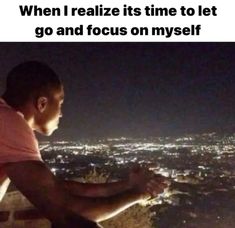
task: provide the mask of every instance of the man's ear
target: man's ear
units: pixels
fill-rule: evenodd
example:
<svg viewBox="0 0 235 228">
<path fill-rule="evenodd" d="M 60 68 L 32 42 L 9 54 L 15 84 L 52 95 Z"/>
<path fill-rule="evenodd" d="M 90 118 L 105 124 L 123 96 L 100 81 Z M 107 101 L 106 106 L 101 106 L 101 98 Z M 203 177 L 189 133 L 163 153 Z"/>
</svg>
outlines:
<svg viewBox="0 0 235 228">
<path fill-rule="evenodd" d="M 37 99 L 36 106 L 37 110 L 41 113 L 43 113 L 47 106 L 48 102 L 48 98 L 46 97 L 40 97 Z"/>
</svg>

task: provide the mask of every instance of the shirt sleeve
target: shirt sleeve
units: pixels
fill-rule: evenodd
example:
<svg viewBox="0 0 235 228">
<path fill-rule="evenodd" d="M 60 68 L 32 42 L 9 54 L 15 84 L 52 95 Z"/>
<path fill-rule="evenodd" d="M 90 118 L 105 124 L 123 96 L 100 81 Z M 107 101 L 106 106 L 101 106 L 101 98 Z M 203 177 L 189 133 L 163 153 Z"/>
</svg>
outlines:
<svg viewBox="0 0 235 228">
<path fill-rule="evenodd" d="M 39 150 L 38 143 L 36 139 L 33 131 L 23 117 L 22 117 L 13 110 L 8 109 L 0 112 L 0 164 L 12 162 L 16 162 L 25 161 L 29 160 L 42 161 L 42 159 Z"/>
</svg>

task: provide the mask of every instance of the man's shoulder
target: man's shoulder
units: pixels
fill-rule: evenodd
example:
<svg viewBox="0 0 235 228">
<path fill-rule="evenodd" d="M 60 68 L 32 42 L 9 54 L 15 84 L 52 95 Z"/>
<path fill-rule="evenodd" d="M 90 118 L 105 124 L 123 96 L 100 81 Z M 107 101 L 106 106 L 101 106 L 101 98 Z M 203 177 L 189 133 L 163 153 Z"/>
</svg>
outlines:
<svg viewBox="0 0 235 228">
<path fill-rule="evenodd" d="M 8 145 L 7 144 L 11 146 L 13 145 L 17 145 L 23 147 L 28 147 L 27 145 L 37 145 L 37 141 L 33 132 L 33 131 L 28 124 L 24 118 L 12 108 L 10 106 L 4 105 L 0 106 L 0 138 L 1 148 L 4 144 Z"/>
<path fill-rule="evenodd" d="M 40 151 L 39 153 L 38 143 L 34 133 L 24 118 L 18 113 L 13 109 L 6 106 L 2 106 L 4 107 L 0 107 L 0 164 L 4 164 L 10 162 L 16 162 L 28 160 L 41 160 Z"/>
</svg>

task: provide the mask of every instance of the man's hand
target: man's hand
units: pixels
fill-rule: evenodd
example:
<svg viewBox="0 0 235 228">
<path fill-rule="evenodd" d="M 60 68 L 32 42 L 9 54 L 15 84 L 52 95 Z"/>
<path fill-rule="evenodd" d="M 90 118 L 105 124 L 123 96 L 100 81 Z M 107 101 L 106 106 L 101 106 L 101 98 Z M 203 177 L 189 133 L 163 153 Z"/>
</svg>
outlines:
<svg viewBox="0 0 235 228">
<path fill-rule="evenodd" d="M 160 175 L 155 174 L 151 171 L 146 168 L 143 168 L 139 166 L 135 166 L 130 170 L 129 175 L 129 183 L 130 187 L 143 194 L 143 199 L 146 200 L 157 197 L 158 194 L 162 193 L 167 186 L 166 179 L 166 178 Z"/>
</svg>

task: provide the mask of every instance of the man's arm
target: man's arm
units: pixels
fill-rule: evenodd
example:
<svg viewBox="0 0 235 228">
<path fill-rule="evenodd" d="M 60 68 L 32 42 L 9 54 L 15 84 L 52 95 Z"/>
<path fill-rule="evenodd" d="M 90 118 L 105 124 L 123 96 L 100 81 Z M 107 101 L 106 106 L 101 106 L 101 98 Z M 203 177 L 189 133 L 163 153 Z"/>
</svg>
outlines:
<svg viewBox="0 0 235 228">
<path fill-rule="evenodd" d="M 67 180 L 63 181 L 63 184 L 66 189 L 72 194 L 81 196 L 94 197 L 104 197 L 111 196 L 130 190 L 134 188 L 143 188 L 146 182 L 148 182 L 151 180 L 149 179 L 154 180 L 158 183 L 155 184 L 155 189 L 158 195 L 158 191 L 164 188 L 165 184 L 163 184 L 164 186 L 161 186 L 162 183 L 166 181 L 165 177 L 159 175 L 155 175 L 146 168 L 141 168 L 140 166 L 136 165 L 130 169 L 128 174 L 125 180 L 118 181 L 114 182 L 104 183 L 82 183 L 75 181 Z M 150 189 L 151 194 L 154 195 Z"/>
<path fill-rule="evenodd" d="M 119 193 L 124 192 L 131 189 L 132 187 L 128 179 L 127 180 L 117 181 L 118 182 L 102 183 L 82 183 L 75 181 L 67 180 L 63 181 L 63 184 L 66 189 L 72 194 L 81 196 L 92 197 L 106 197 L 118 194 Z"/>
<path fill-rule="evenodd" d="M 46 166 L 45 163 L 33 161 L 24 161 L 26 162 L 9 163 L 4 166 L 5 171 L 11 180 L 22 193 L 51 221 L 67 221 L 68 218 L 75 215 L 84 217 L 90 220 L 98 222 L 109 218 L 113 216 L 136 203 L 138 203 L 145 199 L 149 198 L 149 194 L 140 191 L 130 190 L 114 196 L 108 197 L 92 198 L 75 196 L 68 191 Z"/>
<path fill-rule="evenodd" d="M 42 214 L 52 222 L 52 226 L 58 228 L 65 228 L 69 227 L 74 228 L 86 227 L 91 228 L 95 228 L 99 227 L 95 222 L 87 220 L 87 219 L 65 207 L 66 203 L 65 204 L 66 196 L 64 193 L 62 188 L 58 188 L 59 183 L 53 174 L 45 165 L 44 163 L 35 161 L 28 161 L 24 162 L 9 163 L 4 165 L 3 168 L 11 180 L 15 185 L 36 207 Z"/>
</svg>

